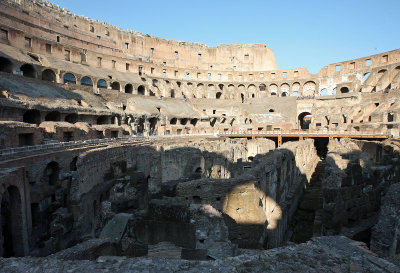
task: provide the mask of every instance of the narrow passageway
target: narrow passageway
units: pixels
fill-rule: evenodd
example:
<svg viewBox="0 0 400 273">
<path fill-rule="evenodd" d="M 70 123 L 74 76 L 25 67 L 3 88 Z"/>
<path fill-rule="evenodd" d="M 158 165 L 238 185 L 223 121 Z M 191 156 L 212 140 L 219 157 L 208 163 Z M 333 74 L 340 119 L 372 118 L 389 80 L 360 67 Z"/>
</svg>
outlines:
<svg viewBox="0 0 400 273">
<path fill-rule="evenodd" d="M 301 243 L 305 242 L 309 240 L 314 236 L 321 235 L 321 230 L 322 218 L 321 220 L 322 212 L 323 201 L 322 192 L 322 187 L 321 183 L 325 170 L 325 161 L 321 160 L 318 164 L 312 177 L 309 184 L 305 190 L 304 194 L 300 201 L 297 211 L 295 213 L 292 223 L 292 228 L 293 234 L 291 240 L 296 243 Z"/>
</svg>

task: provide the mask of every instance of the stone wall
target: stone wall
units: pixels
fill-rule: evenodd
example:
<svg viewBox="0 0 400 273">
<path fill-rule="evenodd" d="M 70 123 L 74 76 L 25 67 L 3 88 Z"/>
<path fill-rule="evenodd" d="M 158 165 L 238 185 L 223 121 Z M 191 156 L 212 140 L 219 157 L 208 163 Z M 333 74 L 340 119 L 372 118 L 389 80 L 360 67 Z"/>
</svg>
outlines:
<svg viewBox="0 0 400 273">
<path fill-rule="evenodd" d="M 202 179 L 178 183 L 177 188 L 177 196 L 181 198 L 183 202 L 209 204 L 224 214 L 225 222 L 228 226 L 232 242 L 238 243 L 240 247 L 247 247 L 254 248 L 265 247 L 270 248 L 279 246 L 284 241 L 289 222 L 297 206 L 298 200 L 303 189 L 309 180 L 318 160 L 312 140 L 285 143 L 282 148 L 256 157 L 252 163 L 245 166 L 246 172 L 236 178 L 217 180 Z"/>
</svg>

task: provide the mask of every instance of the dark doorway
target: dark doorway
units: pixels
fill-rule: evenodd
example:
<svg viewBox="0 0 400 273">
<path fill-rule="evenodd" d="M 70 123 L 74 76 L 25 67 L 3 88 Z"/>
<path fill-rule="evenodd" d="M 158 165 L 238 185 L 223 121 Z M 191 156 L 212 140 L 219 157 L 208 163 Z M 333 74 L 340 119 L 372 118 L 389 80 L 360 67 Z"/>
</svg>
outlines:
<svg viewBox="0 0 400 273">
<path fill-rule="evenodd" d="M 27 123 L 36 124 L 38 125 L 41 122 L 40 111 L 36 110 L 27 110 L 23 115 L 23 122 Z"/>
<path fill-rule="evenodd" d="M 33 66 L 29 64 L 26 64 L 22 65 L 20 69 L 22 72 L 23 76 L 32 78 L 36 78 L 36 72 Z"/>
<path fill-rule="evenodd" d="M 317 155 L 322 159 L 326 158 L 328 150 L 329 138 L 325 137 L 326 138 L 315 138 L 314 141 L 314 145 L 317 151 Z"/>
<path fill-rule="evenodd" d="M 59 166 L 57 162 L 51 161 L 46 167 L 44 172 L 44 176 L 45 176 L 49 185 L 56 185 L 58 181 L 59 173 Z"/>
<path fill-rule="evenodd" d="M 133 88 L 132 84 L 129 84 L 125 85 L 125 93 L 127 93 L 132 94 L 133 90 Z"/>
<path fill-rule="evenodd" d="M 42 80 L 52 82 L 56 82 L 56 75 L 53 70 L 49 69 L 47 69 L 42 72 Z"/>
<path fill-rule="evenodd" d="M 61 120 L 61 116 L 60 112 L 56 111 L 53 111 L 49 113 L 45 116 L 45 121 L 55 121 L 53 122 L 59 121 Z"/>
<path fill-rule="evenodd" d="M 78 114 L 74 113 L 70 114 L 69 114 L 65 117 L 65 121 L 70 123 L 74 123 L 78 122 Z"/>
<path fill-rule="evenodd" d="M 304 113 L 299 114 L 298 119 L 300 127 L 300 128 L 305 130 L 309 129 L 310 123 L 311 125 L 312 117 L 311 113 L 307 112 L 302 112 Z"/>
<path fill-rule="evenodd" d="M 142 85 L 141 84 L 138 88 L 138 95 L 145 95 L 145 87 Z"/>
<path fill-rule="evenodd" d="M 12 69 L 13 70 L 11 61 L 10 61 L 7 59 L 3 57 L 0 57 L 0 71 L 3 72 L 12 73 Z"/>
<path fill-rule="evenodd" d="M 22 134 L 18 134 L 19 141 L 19 145 L 20 147 L 25 146 L 33 146 L 34 144 L 34 134 L 32 133 L 26 133 Z"/>
<path fill-rule="evenodd" d="M 119 82 L 113 82 L 111 85 L 112 90 L 115 90 L 120 91 L 120 86 Z"/>
<path fill-rule="evenodd" d="M 21 197 L 18 188 L 14 186 L 9 186 L 2 196 L 1 207 L 1 229 L 3 241 L 2 250 L 2 257 L 23 256 L 24 252 L 22 230 L 22 214 Z"/>
</svg>

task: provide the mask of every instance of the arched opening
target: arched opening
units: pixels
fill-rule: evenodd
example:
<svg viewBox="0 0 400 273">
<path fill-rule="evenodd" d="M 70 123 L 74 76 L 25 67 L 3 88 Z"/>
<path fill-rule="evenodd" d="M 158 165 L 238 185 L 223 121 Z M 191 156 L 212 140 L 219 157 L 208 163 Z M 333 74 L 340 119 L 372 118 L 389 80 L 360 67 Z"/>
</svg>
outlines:
<svg viewBox="0 0 400 273">
<path fill-rule="evenodd" d="M 325 88 L 321 90 L 320 93 L 321 96 L 328 95 L 328 90 Z"/>
<path fill-rule="evenodd" d="M 36 78 L 36 72 L 33 66 L 29 64 L 25 64 L 20 67 L 20 71 L 21 70 L 23 76 L 32 78 Z"/>
<path fill-rule="evenodd" d="M 145 87 L 142 85 L 141 84 L 138 88 L 138 95 L 145 95 Z"/>
<path fill-rule="evenodd" d="M 125 87 L 125 93 L 132 94 L 133 90 L 133 88 L 132 84 L 126 84 Z"/>
<path fill-rule="evenodd" d="M 341 93 L 349 93 L 349 88 L 347 87 L 342 87 L 340 90 Z"/>
<path fill-rule="evenodd" d="M 69 114 L 65 117 L 65 121 L 70 123 L 74 123 L 78 122 L 78 114 L 74 113 L 70 114 Z"/>
<path fill-rule="evenodd" d="M 278 92 L 278 86 L 276 84 L 273 84 L 269 85 L 269 91 L 271 96 L 277 96 Z"/>
<path fill-rule="evenodd" d="M 370 75 L 370 73 L 368 72 L 364 74 L 362 82 L 364 83 L 369 77 Z"/>
<path fill-rule="evenodd" d="M 177 124 L 177 118 L 173 118 L 170 120 L 170 124 L 175 125 Z"/>
<path fill-rule="evenodd" d="M 260 84 L 259 87 L 259 91 L 266 91 L 266 85 L 264 84 Z"/>
<path fill-rule="evenodd" d="M 241 102 L 244 103 L 244 94 L 242 93 L 240 94 L 241 98 Z"/>
<path fill-rule="evenodd" d="M 312 116 L 311 113 L 307 112 L 302 112 L 298 117 L 299 124 L 301 129 L 309 129 L 309 126 L 312 120 Z"/>
<path fill-rule="evenodd" d="M 196 125 L 198 121 L 198 119 L 197 118 L 193 118 L 190 122 L 193 126 L 197 126 Z"/>
<path fill-rule="evenodd" d="M 171 93 L 171 98 L 175 98 L 175 91 L 173 88 L 170 93 Z"/>
<path fill-rule="evenodd" d="M 277 96 L 277 93 L 273 91 L 271 92 L 271 96 Z"/>
<path fill-rule="evenodd" d="M 3 57 L 0 57 L 0 70 L 1 72 L 12 73 L 13 71 L 13 69 L 11 61 Z"/>
<path fill-rule="evenodd" d="M 98 126 L 99 125 L 109 124 L 109 117 L 104 115 L 99 117 L 98 117 L 96 122 Z"/>
<path fill-rule="evenodd" d="M 46 182 L 50 185 L 57 185 L 59 178 L 59 172 L 60 172 L 58 163 L 54 161 L 53 161 L 48 164 L 47 165 L 44 172 L 44 176 L 46 180 Z"/>
<path fill-rule="evenodd" d="M 47 69 L 42 72 L 42 80 L 52 82 L 56 82 L 56 75 L 53 70 L 49 69 Z"/>
<path fill-rule="evenodd" d="M 103 79 L 101 79 L 97 81 L 97 88 L 100 88 L 107 89 L 107 82 Z"/>
<path fill-rule="evenodd" d="M 1 205 L 1 232 L 0 237 L 3 241 L 1 248 L 1 256 L 5 258 L 15 256 L 24 256 L 23 237 L 23 229 L 22 225 L 23 221 L 22 216 L 22 211 L 21 198 L 20 193 L 17 187 L 13 186 L 9 186 L 2 196 Z"/>
<path fill-rule="evenodd" d="M 154 117 L 149 119 L 150 127 L 150 135 L 155 135 L 157 132 L 156 128 L 158 120 L 158 119 Z"/>
<path fill-rule="evenodd" d="M 61 120 L 61 116 L 60 112 L 56 111 L 53 111 L 49 113 L 45 116 L 45 121 L 59 121 Z"/>
<path fill-rule="evenodd" d="M 181 125 L 186 125 L 188 121 L 188 119 L 186 118 L 184 118 L 180 120 Z"/>
<path fill-rule="evenodd" d="M 81 85 L 85 86 L 89 86 L 93 87 L 93 83 L 90 77 L 86 76 L 82 78 L 81 81 Z"/>
<path fill-rule="evenodd" d="M 280 88 L 281 93 L 282 95 L 280 96 L 284 97 L 289 96 L 290 88 L 289 84 L 285 83 L 283 83 Z"/>
<path fill-rule="evenodd" d="M 114 90 L 120 91 L 120 83 L 118 82 L 113 82 L 111 85 L 111 89 Z"/>
<path fill-rule="evenodd" d="M 76 84 L 76 79 L 74 75 L 70 73 L 66 73 L 65 75 L 64 73 L 63 79 L 63 83 L 65 84 L 67 83 Z"/>
<path fill-rule="evenodd" d="M 387 117 L 388 122 L 393 122 L 394 120 L 394 114 L 393 113 L 389 113 L 388 112 Z"/>
<path fill-rule="evenodd" d="M 33 124 L 40 124 L 41 120 L 41 118 L 40 111 L 34 109 L 26 111 L 23 115 L 23 122 Z"/>
<path fill-rule="evenodd" d="M 271 108 L 272 109 L 269 109 L 270 114 L 271 113 L 275 112 L 275 110 Z"/>
<path fill-rule="evenodd" d="M 217 92 L 216 95 L 216 99 L 220 99 L 222 95 L 222 93 L 221 92 Z"/>
<path fill-rule="evenodd" d="M 306 82 L 303 86 L 303 96 L 313 96 L 315 92 L 316 88 L 316 83 L 312 81 L 310 81 Z"/>
<path fill-rule="evenodd" d="M 137 132 L 139 133 L 143 133 L 144 129 L 144 120 L 145 119 L 141 118 L 138 120 L 137 127 Z"/>
</svg>

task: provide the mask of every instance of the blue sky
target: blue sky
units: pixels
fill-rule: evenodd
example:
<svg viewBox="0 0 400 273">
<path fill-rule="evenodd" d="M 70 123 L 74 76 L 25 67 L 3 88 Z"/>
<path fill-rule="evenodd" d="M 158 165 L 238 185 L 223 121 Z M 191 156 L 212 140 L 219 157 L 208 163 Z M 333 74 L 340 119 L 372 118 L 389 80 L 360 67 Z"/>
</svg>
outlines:
<svg viewBox="0 0 400 273">
<path fill-rule="evenodd" d="M 52 0 L 51 2 L 66 8 L 74 13 L 107 22 L 125 29 L 133 29 L 149 35 L 170 39 L 204 43 L 209 46 L 226 44 L 264 43 L 274 51 L 279 69 L 306 67 L 312 73 L 317 73 L 323 66 L 333 63 L 362 57 L 400 48 L 400 0 L 305 0 L 301 1 L 289 0 L 284 1 L 256 0 L 203 0 L 199 1 L 167 0 L 116 0 L 112 1 L 106 0 L 89 1 L 75 0 Z"/>
</svg>

